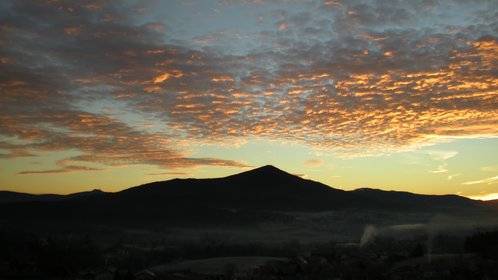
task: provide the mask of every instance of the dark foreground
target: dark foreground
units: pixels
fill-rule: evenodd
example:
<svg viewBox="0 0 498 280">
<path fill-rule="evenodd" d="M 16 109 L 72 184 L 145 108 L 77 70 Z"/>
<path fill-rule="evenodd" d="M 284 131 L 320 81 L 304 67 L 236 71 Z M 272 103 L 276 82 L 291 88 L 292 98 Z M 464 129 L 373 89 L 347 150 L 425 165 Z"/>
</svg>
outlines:
<svg viewBox="0 0 498 280">
<path fill-rule="evenodd" d="M 468 235 L 437 233 L 430 235 L 417 233 L 400 237 L 379 233 L 361 237 L 360 243 L 341 243 L 332 241 L 319 243 L 301 243 L 297 240 L 285 240 L 281 242 L 247 242 L 227 239 L 214 235 L 204 235 L 194 240 L 179 240 L 166 232 L 156 233 L 137 231 L 113 231 L 109 229 L 103 229 L 99 232 L 81 234 L 69 233 L 37 233 L 5 231 L 0 233 L 0 279 L 7 279 L 193 279 L 498 279 L 498 230 L 475 229 Z"/>
<path fill-rule="evenodd" d="M 498 201 L 485 202 L 452 195 L 437 196 L 368 189 L 344 191 L 292 175 L 272 166 L 262 167 L 223 178 L 205 179 L 178 179 L 147 184 L 112 193 L 94 191 L 65 195 L 35 195 L 0 191 L 0 279 L 242 279 L 498 279 Z"/>
</svg>

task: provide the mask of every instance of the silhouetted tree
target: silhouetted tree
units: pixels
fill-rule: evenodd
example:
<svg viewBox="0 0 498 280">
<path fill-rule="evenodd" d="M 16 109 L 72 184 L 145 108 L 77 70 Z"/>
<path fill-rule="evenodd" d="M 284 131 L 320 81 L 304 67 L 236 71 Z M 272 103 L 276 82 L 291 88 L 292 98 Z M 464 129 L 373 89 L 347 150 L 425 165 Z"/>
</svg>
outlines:
<svg viewBox="0 0 498 280">
<path fill-rule="evenodd" d="M 131 270 L 128 270 L 126 273 L 126 274 L 123 279 L 126 280 L 134 280 L 135 278 Z"/>
<path fill-rule="evenodd" d="M 235 263 L 226 263 L 224 267 L 224 274 L 229 277 L 232 277 L 234 274 L 236 270 L 237 266 Z"/>
<path fill-rule="evenodd" d="M 498 231 L 491 232 L 485 232 L 483 233 L 479 232 L 471 236 L 468 236 L 465 241 L 465 247 L 466 251 L 480 254 L 484 254 L 496 257 L 498 257 Z"/>
<path fill-rule="evenodd" d="M 114 280 L 121 280 L 122 278 L 119 270 L 117 270 L 114 272 L 113 279 Z"/>
<path fill-rule="evenodd" d="M 419 242 L 412 250 L 410 254 L 410 257 L 414 258 L 418 257 L 422 257 L 424 254 L 424 249 L 423 247 Z"/>
</svg>

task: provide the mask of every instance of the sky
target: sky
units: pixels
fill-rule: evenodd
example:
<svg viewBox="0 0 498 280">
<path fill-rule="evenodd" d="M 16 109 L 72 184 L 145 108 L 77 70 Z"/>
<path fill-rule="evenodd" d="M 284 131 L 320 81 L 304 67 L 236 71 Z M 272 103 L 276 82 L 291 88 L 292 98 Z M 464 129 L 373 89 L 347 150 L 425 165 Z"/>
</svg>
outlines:
<svg viewBox="0 0 498 280">
<path fill-rule="evenodd" d="M 461 0 L 294 0 L 182 0 L 67 1 L 63 0 L 27 1 L 7 0 L 0 3 L 0 189 L 33 193 L 71 193 L 94 189 L 117 191 L 149 182 L 180 178 L 204 178 L 225 176 L 269 164 L 291 173 L 341 189 L 372 188 L 430 194 L 453 194 L 482 199 L 498 198 L 498 14 L 498 0 L 465 1 Z"/>
</svg>

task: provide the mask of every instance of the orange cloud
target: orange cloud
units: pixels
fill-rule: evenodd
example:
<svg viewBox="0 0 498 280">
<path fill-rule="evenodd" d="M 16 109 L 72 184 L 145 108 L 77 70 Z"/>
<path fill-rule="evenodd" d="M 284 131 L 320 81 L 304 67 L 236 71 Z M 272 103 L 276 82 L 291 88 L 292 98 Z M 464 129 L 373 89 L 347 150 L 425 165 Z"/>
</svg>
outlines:
<svg viewBox="0 0 498 280">
<path fill-rule="evenodd" d="M 168 79 L 170 76 L 170 74 L 169 73 L 165 73 L 161 75 L 156 77 L 153 82 L 156 83 L 161 83 Z"/>
<path fill-rule="evenodd" d="M 306 161 L 305 160 L 304 165 L 307 167 L 316 168 L 321 167 L 324 163 L 324 161 L 320 159 L 311 159 Z"/>
<path fill-rule="evenodd" d="M 235 80 L 232 77 L 228 76 L 217 76 L 219 77 L 215 77 L 211 79 L 211 81 L 216 82 L 232 82 Z"/>
<path fill-rule="evenodd" d="M 343 6 L 341 2 L 334 0 L 325 0 L 324 2 L 323 0 L 323 5 L 326 6 L 341 7 Z"/>
<path fill-rule="evenodd" d="M 49 5 L 39 2 L 27 4 L 23 1 L 14 1 L 10 10 L 16 17 L 7 17 L 1 27 L 7 39 L 4 48 L 10 56 L 1 55 L 2 68 L 0 104 L 0 134 L 9 137 L 6 157 L 22 156 L 41 150 L 79 149 L 86 161 L 112 165 L 137 163 L 164 166 L 186 166 L 200 164 L 242 166 L 239 162 L 208 159 L 190 159 L 178 143 L 238 145 L 250 137 L 292 141 L 349 155 L 363 155 L 389 153 L 450 138 L 497 136 L 498 130 L 496 59 L 498 55 L 497 39 L 491 36 L 479 37 L 486 29 L 471 32 L 463 28 L 442 34 L 440 30 L 408 28 L 389 29 L 385 27 L 416 19 L 405 13 L 411 7 L 380 7 L 375 4 L 357 5 L 342 1 L 324 1 L 322 5 L 335 7 L 324 12 L 337 16 L 332 22 L 329 14 L 320 20 L 305 12 L 295 15 L 275 11 L 276 24 L 256 34 L 246 34 L 254 41 L 241 52 L 225 52 L 215 44 L 222 35 L 208 34 L 199 39 L 213 39 L 211 48 L 194 48 L 185 42 L 167 43 L 156 33 L 164 30 L 156 23 L 137 25 L 126 16 L 127 11 L 118 3 L 99 3 L 94 7 L 73 6 L 71 28 L 84 26 L 86 32 L 78 34 L 73 28 L 63 32 L 53 26 L 68 26 L 64 18 L 52 17 L 65 2 Z M 135 118 L 151 118 L 159 124 L 156 128 L 137 124 Z M 44 25 L 18 24 L 17 19 L 34 18 L 33 22 L 48 22 Z M 293 26 L 294 36 L 274 29 L 284 30 Z M 103 21 L 94 21 L 98 15 Z"/>
<path fill-rule="evenodd" d="M 93 171 L 99 169 L 74 165 L 72 161 L 98 163 L 111 166 L 134 164 L 149 164 L 167 168 L 188 167 L 203 165 L 210 165 L 240 167 L 246 167 L 246 165 L 235 161 L 212 158 L 190 158 L 173 149 L 173 140 L 168 140 L 163 133 L 148 133 L 137 131 L 120 121 L 104 116 L 80 112 L 62 111 L 57 113 L 48 114 L 40 114 L 3 116 L 0 130 L 5 134 L 15 135 L 24 144 L 15 144 L 3 145 L 4 149 L 12 150 L 8 157 L 31 156 L 26 150 L 56 151 L 58 150 L 77 149 L 84 154 L 59 161 L 60 169 L 33 171 L 24 171 L 19 174 L 37 174 L 66 173 L 80 171 Z M 44 128 L 36 127 L 39 123 L 51 124 Z M 60 129 L 65 130 L 64 134 L 59 133 Z"/>
<path fill-rule="evenodd" d="M 180 71 L 176 70 L 172 70 L 174 71 L 166 72 L 154 78 L 153 82 L 154 84 L 161 83 L 167 80 L 171 77 L 177 78 L 181 78 L 184 74 Z"/>
<path fill-rule="evenodd" d="M 288 24 L 285 22 L 281 22 L 278 26 L 278 30 L 281 31 L 283 31 L 287 29 L 288 28 Z"/>
<path fill-rule="evenodd" d="M 78 27 L 68 27 L 64 28 L 65 35 L 66 34 L 72 36 L 76 36 L 80 34 L 82 31 L 82 29 Z"/>
</svg>

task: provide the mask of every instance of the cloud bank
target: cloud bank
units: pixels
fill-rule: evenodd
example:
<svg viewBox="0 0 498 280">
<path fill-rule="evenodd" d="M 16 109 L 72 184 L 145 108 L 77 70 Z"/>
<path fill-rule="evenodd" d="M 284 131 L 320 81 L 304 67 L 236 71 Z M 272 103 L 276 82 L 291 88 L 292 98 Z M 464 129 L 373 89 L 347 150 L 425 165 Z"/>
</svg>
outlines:
<svg viewBox="0 0 498 280">
<path fill-rule="evenodd" d="M 290 141 L 350 156 L 393 152 L 451 137 L 496 137 L 498 133 L 498 23 L 494 1 L 483 1 L 472 5 L 459 1 L 394 1 L 388 5 L 385 1 L 291 1 L 281 9 L 264 1 L 224 1 L 210 3 L 222 13 L 225 8 L 241 6 L 254 11 L 253 25 L 207 30 L 202 34 L 191 34 L 191 41 L 179 35 L 187 27 L 156 15 L 155 11 L 168 8 L 168 4 L 151 1 L 51 1 L 4 1 L 0 6 L 0 89 L 0 146 L 2 158 L 33 156 L 42 151 L 78 150 L 81 155 L 65 159 L 66 164 L 59 169 L 36 172 L 48 173 L 100 169 L 95 167 L 82 167 L 84 163 L 109 165 L 146 164 L 167 168 L 188 167 L 203 165 L 245 167 L 242 162 L 217 158 L 197 158 L 189 156 L 191 147 L 207 144 L 233 145 L 251 137 Z M 455 155 L 440 155 L 445 159 Z"/>
</svg>

